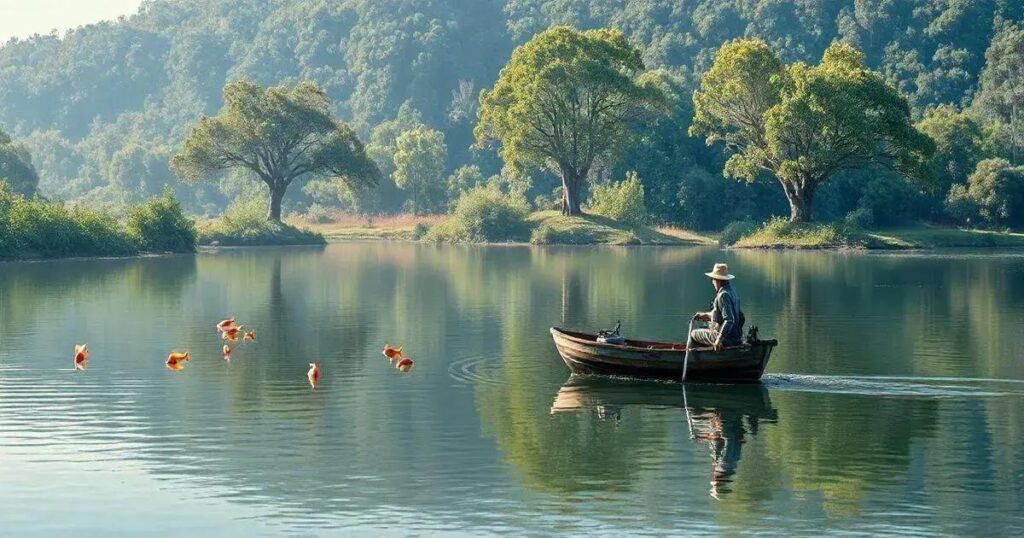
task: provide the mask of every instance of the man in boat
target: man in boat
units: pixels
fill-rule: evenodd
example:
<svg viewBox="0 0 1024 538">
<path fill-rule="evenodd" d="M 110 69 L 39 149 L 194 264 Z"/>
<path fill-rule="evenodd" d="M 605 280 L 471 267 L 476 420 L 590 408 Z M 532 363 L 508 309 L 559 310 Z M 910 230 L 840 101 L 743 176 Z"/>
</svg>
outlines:
<svg viewBox="0 0 1024 538">
<path fill-rule="evenodd" d="M 742 324 L 740 312 L 740 298 L 730 281 L 736 277 L 729 273 L 727 264 L 717 263 L 710 272 L 704 274 L 710 278 L 716 290 L 716 295 L 712 303 L 712 310 L 708 312 L 697 312 L 693 318 L 708 322 L 708 328 L 694 329 L 690 335 L 695 344 L 713 347 L 717 351 L 721 351 L 724 347 L 742 344 Z"/>
</svg>

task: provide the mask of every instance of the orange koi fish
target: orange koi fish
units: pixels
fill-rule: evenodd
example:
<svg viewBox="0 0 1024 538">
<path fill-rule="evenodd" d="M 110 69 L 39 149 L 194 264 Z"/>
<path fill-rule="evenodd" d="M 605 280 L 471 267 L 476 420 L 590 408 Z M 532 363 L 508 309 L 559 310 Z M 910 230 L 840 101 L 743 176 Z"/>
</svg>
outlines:
<svg viewBox="0 0 1024 538">
<path fill-rule="evenodd" d="M 243 340 L 248 341 L 253 341 L 256 339 L 255 332 L 253 331 L 249 331 L 244 333 Z"/>
<path fill-rule="evenodd" d="M 396 368 L 402 372 L 408 372 L 414 366 L 414 362 L 411 358 L 407 357 L 402 357 L 396 364 Z"/>
<path fill-rule="evenodd" d="M 310 368 L 307 373 L 307 377 L 310 384 L 313 389 L 316 388 L 320 378 L 320 368 L 318 363 L 314 362 L 309 364 Z"/>
<path fill-rule="evenodd" d="M 383 355 L 389 359 L 392 362 L 403 356 L 402 351 L 402 347 L 394 348 L 387 344 L 386 344 L 383 350 Z"/>
<path fill-rule="evenodd" d="M 216 327 L 218 331 L 223 331 L 227 328 L 235 324 L 235 317 L 231 317 L 221 321 L 217 323 Z"/>
<path fill-rule="evenodd" d="M 89 356 L 89 352 L 87 344 L 80 345 L 75 345 L 74 350 L 74 363 L 76 367 L 80 369 L 84 369 Z"/>
<path fill-rule="evenodd" d="M 237 337 L 243 326 L 239 325 L 237 326 L 230 326 L 225 328 L 222 332 L 222 338 L 231 342 L 237 341 Z"/>
<path fill-rule="evenodd" d="M 166 364 L 169 369 L 176 370 L 180 370 L 184 368 L 184 363 L 190 361 L 189 352 L 180 353 L 178 352 L 171 352 L 166 360 Z"/>
</svg>

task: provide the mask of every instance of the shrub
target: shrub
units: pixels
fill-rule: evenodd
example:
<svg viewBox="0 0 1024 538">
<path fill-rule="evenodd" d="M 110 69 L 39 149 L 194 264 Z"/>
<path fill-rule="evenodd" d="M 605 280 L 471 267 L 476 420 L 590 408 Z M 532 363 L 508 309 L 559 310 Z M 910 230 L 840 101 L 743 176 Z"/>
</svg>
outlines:
<svg viewBox="0 0 1024 538">
<path fill-rule="evenodd" d="M 274 222 L 268 219 L 266 213 L 267 206 L 264 200 L 253 197 L 240 197 L 232 202 L 221 219 L 207 223 L 200 231 L 200 243 L 205 244 L 214 244 L 226 246 L 265 245 L 313 245 L 326 243 L 324 237 L 317 233 Z"/>
<path fill-rule="evenodd" d="M 1005 159 L 988 159 L 980 162 L 969 178 L 967 186 L 953 186 L 947 198 L 947 210 L 955 217 L 964 218 L 976 213 L 980 219 L 990 226 L 1007 226 L 1018 227 L 1024 225 L 1024 167 L 1013 167 Z"/>
<path fill-rule="evenodd" d="M 21 257 L 109 256 L 131 255 L 138 252 L 138 245 L 112 215 L 98 211 L 81 208 L 67 208 L 62 203 L 50 202 L 39 198 L 27 199 L 10 191 L 6 185 L 0 184 L 0 257 L 10 258 Z"/>
<path fill-rule="evenodd" d="M 555 229 L 546 223 L 543 223 L 532 230 L 529 240 L 531 244 L 543 245 L 559 243 L 558 238 L 558 234 Z"/>
<path fill-rule="evenodd" d="M 729 245 L 733 244 L 743 237 L 755 231 L 759 226 L 753 221 L 745 221 L 735 221 L 728 224 L 723 230 L 719 238 L 719 242 L 723 245 Z"/>
<path fill-rule="evenodd" d="M 874 224 L 874 213 L 870 208 L 862 207 L 848 213 L 844 219 L 844 222 L 848 227 L 864 229 L 870 229 Z"/>
<path fill-rule="evenodd" d="M 600 215 L 622 222 L 635 225 L 642 224 L 647 217 L 644 201 L 644 188 L 640 180 L 639 175 L 630 171 L 624 181 L 609 185 L 595 187 L 588 207 L 592 213 Z"/>
<path fill-rule="evenodd" d="M 196 248 L 197 232 L 194 223 L 184 215 L 180 204 L 170 189 L 165 189 L 163 195 L 155 197 L 131 210 L 127 219 L 127 231 L 138 243 L 142 250 L 153 252 L 194 252 Z"/>
<path fill-rule="evenodd" d="M 413 232 L 413 238 L 418 240 L 426 236 L 430 228 L 426 223 L 422 222 L 418 222 L 414 227 Z"/>
<path fill-rule="evenodd" d="M 528 235 L 529 227 L 526 221 L 528 210 L 522 203 L 513 200 L 492 188 L 478 187 L 468 191 L 459 198 L 452 217 L 446 221 L 433 227 L 426 235 L 426 239 L 436 241 L 461 242 L 499 242 L 524 240 Z"/>
<path fill-rule="evenodd" d="M 330 210 L 326 207 L 318 203 L 313 202 L 308 208 L 304 218 L 308 223 L 315 224 L 323 224 L 332 222 Z"/>
<path fill-rule="evenodd" d="M 815 223 L 791 222 L 786 218 L 776 216 L 765 222 L 762 226 L 750 233 L 746 234 L 736 242 L 736 246 L 754 246 L 767 247 L 774 246 L 816 248 L 843 246 L 864 246 L 867 237 L 841 223 Z"/>
</svg>

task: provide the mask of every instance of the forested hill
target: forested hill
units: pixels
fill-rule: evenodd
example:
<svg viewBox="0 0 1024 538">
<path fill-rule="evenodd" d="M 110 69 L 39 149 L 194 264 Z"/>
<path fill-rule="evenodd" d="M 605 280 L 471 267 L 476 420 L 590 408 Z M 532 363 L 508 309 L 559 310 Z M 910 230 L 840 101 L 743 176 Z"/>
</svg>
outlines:
<svg viewBox="0 0 1024 538">
<path fill-rule="evenodd" d="M 341 118 L 351 122 L 365 139 L 379 123 L 394 119 L 404 102 L 419 112 L 424 123 L 444 132 L 449 150 L 448 169 L 473 161 L 493 173 L 495 161 L 469 152 L 479 90 L 491 85 L 515 46 L 553 24 L 567 23 L 582 28 L 609 26 L 621 28 L 642 51 L 647 68 L 664 68 L 676 74 L 685 96 L 723 42 L 736 37 L 757 36 L 771 44 L 786 61 L 818 61 L 826 47 L 836 39 L 850 42 L 865 52 L 869 65 L 889 77 L 908 98 L 918 116 L 932 104 L 968 105 L 977 89 L 992 39 L 1004 24 L 1024 19 L 1024 3 L 1017 0 L 203 0 L 148 0 L 136 15 L 55 35 L 8 41 L 0 50 L 0 126 L 27 145 L 40 176 L 40 191 L 56 197 L 137 198 L 157 192 L 167 183 L 175 184 L 188 208 L 213 211 L 232 196 L 231 184 L 195 188 L 178 185 L 166 165 L 190 124 L 220 108 L 224 82 L 243 76 L 264 85 L 313 79 L 327 90 Z M 685 139 L 685 124 L 675 133 Z M 718 159 L 697 155 L 695 161 Z"/>
</svg>

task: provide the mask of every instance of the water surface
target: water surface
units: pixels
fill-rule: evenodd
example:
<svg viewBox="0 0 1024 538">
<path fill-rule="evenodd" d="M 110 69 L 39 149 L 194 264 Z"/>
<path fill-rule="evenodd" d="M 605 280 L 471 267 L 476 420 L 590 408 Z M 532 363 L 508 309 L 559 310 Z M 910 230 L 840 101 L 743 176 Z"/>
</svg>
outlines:
<svg viewBox="0 0 1024 538">
<path fill-rule="evenodd" d="M 440 247 L 410 244 L 352 243 L 317 249 L 251 249 L 175 257 L 0 264 L 0 528 L 6 536 L 126 535 L 497 534 L 799 534 L 842 533 L 1022 535 L 1024 520 L 1024 255 L 1012 253 L 920 253 L 884 255 L 778 252 L 726 252 L 703 248 L 594 248 Z M 749 323 L 780 341 L 761 386 L 741 387 L 570 379 L 546 332 L 552 324 L 594 330 L 621 321 L 628 336 L 679 341 L 690 313 L 708 304 L 713 291 L 702 274 L 717 260 L 730 263 Z M 257 342 L 240 346 L 226 363 L 213 324 L 230 313 L 257 332 Z M 404 345 L 417 364 L 409 374 L 398 373 L 379 353 L 385 343 Z M 179 373 L 163 367 L 170 350 L 190 350 L 194 361 Z M 88 371 L 72 369 L 72 345 L 87 342 L 92 352 Z M 314 392 L 304 376 L 311 360 L 323 364 L 323 381 Z"/>
</svg>

